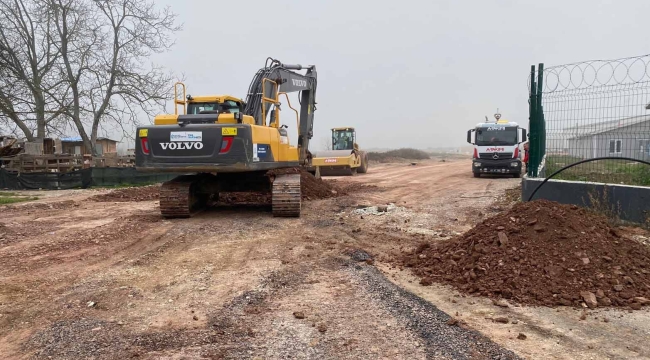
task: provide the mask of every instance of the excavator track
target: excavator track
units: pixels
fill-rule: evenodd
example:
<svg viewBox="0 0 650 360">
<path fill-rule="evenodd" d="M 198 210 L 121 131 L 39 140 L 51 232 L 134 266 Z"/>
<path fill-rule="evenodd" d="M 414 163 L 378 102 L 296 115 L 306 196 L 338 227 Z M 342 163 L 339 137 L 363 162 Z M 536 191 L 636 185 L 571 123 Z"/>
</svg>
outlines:
<svg viewBox="0 0 650 360">
<path fill-rule="evenodd" d="M 195 179 L 190 176 L 182 176 L 163 183 L 160 189 L 160 207 L 161 215 L 166 218 L 189 218 L 201 209 L 196 207 L 199 202 L 194 191 L 194 186 Z"/>
<path fill-rule="evenodd" d="M 300 174 L 276 175 L 272 185 L 272 212 L 274 217 L 300 217 L 301 205 L 301 193 Z"/>
</svg>

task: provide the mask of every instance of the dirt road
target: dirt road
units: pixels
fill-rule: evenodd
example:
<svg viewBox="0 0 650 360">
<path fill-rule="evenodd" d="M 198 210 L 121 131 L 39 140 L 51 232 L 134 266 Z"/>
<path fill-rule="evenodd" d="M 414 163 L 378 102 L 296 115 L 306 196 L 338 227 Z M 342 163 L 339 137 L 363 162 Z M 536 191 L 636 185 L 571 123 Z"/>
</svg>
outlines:
<svg viewBox="0 0 650 360">
<path fill-rule="evenodd" d="M 80 191 L 24 204 L 1 208 L 0 234 L 0 358 L 104 359 L 125 358 L 157 359 L 254 358 L 342 359 L 346 358 L 465 359 L 568 358 L 577 351 L 599 359 L 599 346 L 611 345 L 609 358 L 632 357 L 648 350 L 636 340 L 649 328 L 624 313 L 607 315 L 613 320 L 605 326 L 622 326 L 627 333 L 599 344 L 576 346 L 567 330 L 547 330 L 558 314 L 528 309 L 512 309 L 523 319 L 520 326 L 486 323 L 485 314 L 505 310 L 477 301 L 476 309 L 444 287 L 421 287 L 408 273 L 395 267 L 392 260 L 404 248 L 412 247 L 424 239 L 443 239 L 466 230 L 483 217 L 503 206 L 494 201 L 520 181 L 512 178 L 474 179 L 470 171 L 470 161 L 426 162 L 416 165 L 392 164 L 372 166 L 368 174 L 333 180 L 342 188 L 359 182 L 378 188 L 364 187 L 362 192 L 331 199 L 304 202 L 301 219 L 275 219 L 266 206 L 227 206 L 210 209 L 194 218 L 168 221 L 160 218 L 157 201 L 119 202 L 85 201 L 98 191 Z M 518 330 L 529 333 L 529 341 L 516 340 Z M 561 324 L 581 329 L 576 317 L 575 324 L 565 319 Z M 387 205 L 387 212 L 377 212 L 376 205 Z M 599 324 L 588 325 L 604 333 Z"/>
</svg>

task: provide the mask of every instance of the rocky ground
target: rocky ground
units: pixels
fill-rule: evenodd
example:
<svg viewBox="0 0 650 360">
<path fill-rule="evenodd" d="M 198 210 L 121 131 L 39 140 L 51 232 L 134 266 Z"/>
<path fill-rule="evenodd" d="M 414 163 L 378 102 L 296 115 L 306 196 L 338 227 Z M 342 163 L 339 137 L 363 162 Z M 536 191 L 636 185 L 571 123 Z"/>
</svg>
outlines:
<svg viewBox="0 0 650 360">
<path fill-rule="evenodd" d="M 275 219 L 264 201 L 258 206 L 253 198 L 230 197 L 192 219 L 165 220 L 160 217 L 154 187 L 138 189 L 40 193 L 37 202 L 1 207 L 0 235 L 0 354 L 7 359 L 135 358 L 148 359 L 294 358 L 301 359 L 426 359 L 624 359 L 648 357 L 650 346 L 645 341 L 650 330 L 648 310 L 589 309 L 534 307 L 517 304 L 496 304 L 487 297 L 463 294 L 441 281 L 424 287 L 412 271 L 401 264 L 404 255 L 424 242 L 432 244 L 457 238 L 491 216 L 508 209 L 518 178 L 473 178 L 469 160 L 374 165 L 368 174 L 328 180 L 330 197 L 316 194 L 304 201 L 301 219 Z M 633 230 L 636 239 L 648 239 L 645 232 Z"/>
</svg>

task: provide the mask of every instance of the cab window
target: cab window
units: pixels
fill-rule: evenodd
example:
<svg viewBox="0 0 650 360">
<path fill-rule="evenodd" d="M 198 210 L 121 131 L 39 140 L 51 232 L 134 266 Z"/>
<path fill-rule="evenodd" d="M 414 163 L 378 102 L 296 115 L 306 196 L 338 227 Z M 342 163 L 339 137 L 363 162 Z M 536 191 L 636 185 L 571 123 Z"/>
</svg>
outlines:
<svg viewBox="0 0 650 360">
<path fill-rule="evenodd" d="M 333 134 L 333 150 L 349 150 L 353 149 L 354 145 L 354 135 L 352 131 L 335 131 Z"/>
<path fill-rule="evenodd" d="M 221 106 L 221 111 L 224 112 L 235 114 L 240 112 L 240 108 L 239 103 L 236 102 L 231 100 L 226 100 Z"/>
<path fill-rule="evenodd" d="M 219 104 L 215 102 L 216 103 L 192 103 L 188 104 L 187 110 L 187 114 L 200 114 L 201 112 L 208 111 L 213 111 L 218 110 Z"/>
</svg>

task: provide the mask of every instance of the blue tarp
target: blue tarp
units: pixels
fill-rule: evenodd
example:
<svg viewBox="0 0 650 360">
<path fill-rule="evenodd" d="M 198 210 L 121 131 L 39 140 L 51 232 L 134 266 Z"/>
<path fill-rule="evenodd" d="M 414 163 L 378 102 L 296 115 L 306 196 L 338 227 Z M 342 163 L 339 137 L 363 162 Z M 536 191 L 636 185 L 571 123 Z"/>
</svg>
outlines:
<svg viewBox="0 0 650 360">
<path fill-rule="evenodd" d="M 75 137 L 61 138 L 60 140 L 63 142 L 82 142 L 82 138 L 79 136 L 80 137 Z"/>
</svg>

